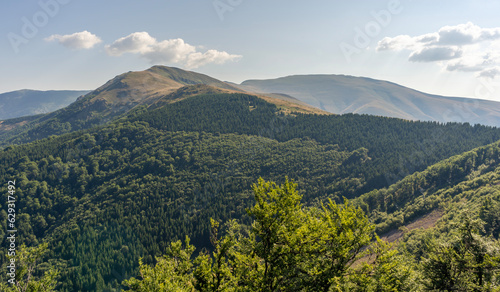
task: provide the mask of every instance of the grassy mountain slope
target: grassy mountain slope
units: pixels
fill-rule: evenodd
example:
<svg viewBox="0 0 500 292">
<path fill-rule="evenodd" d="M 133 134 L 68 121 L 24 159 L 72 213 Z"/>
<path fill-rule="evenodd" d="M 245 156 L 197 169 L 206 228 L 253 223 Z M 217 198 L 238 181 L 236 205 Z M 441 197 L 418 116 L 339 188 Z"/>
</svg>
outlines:
<svg viewBox="0 0 500 292">
<path fill-rule="evenodd" d="M 168 243 L 189 234 L 198 247 L 209 246 L 209 217 L 224 220 L 237 217 L 248 224 L 244 211 L 252 201 L 249 186 L 261 177 L 282 182 L 287 175 L 299 183 L 306 204 L 315 204 L 327 197 L 337 199 L 344 195 L 353 197 L 364 189 L 373 190 L 380 182 L 373 177 L 373 173 L 380 175 L 383 185 L 388 183 L 383 173 L 392 172 L 398 174 L 402 166 L 413 172 L 445 158 L 500 138 L 500 130 L 481 126 L 411 122 L 394 119 L 366 116 L 285 115 L 274 105 L 250 94 L 206 93 L 185 98 L 179 93 L 178 102 L 159 101 L 149 109 L 145 106 L 135 108 L 128 116 L 108 125 L 40 140 L 20 146 L 11 146 L 0 152 L 0 176 L 4 181 L 16 179 L 18 241 L 31 245 L 48 240 L 52 262 L 63 270 L 60 291 L 94 291 L 109 288 L 135 274 L 139 257 L 144 256 L 146 262 L 152 262 L 153 256 L 163 254 Z M 426 160 L 411 160 L 416 150 L 428 153 Z M 0 202 L 0 222 L 7 223 L 4 203 Z M 1 190 L 7 192 L 4 184 Z"/>
<path fill-rule="evenodd" d="M 29 142 L 47 137 L 90 128 L 97 125 L 105 124 L 121 116 L 138 105 L 148 106 L 160 100 L 174 102 L 187 96 L 207 92 L 241 92 L 241 90 L 231 85 L 208 76 L 194 72 L 163 66 L 155 66 L 147 70 L 136 72 L 128 72 L 115 77 L 102 86 L 80 98 L 70 105 L 50 114 L 26 117 L 2 121 L 0 125 L 0 146 L 4 146 Z M 327 113 L 291 99 L 269 97 L 261 95 L 261 97 L 269 102 L 278 104 L 286 112 Z M 188 89 L 182 87 L 199 85 Z"/>
<path fill-rule="evenodd" d="M 311 105 L 335 114 L 354 113 L 394 117 L 411 120 L 435 121 L 442 122 L 468 122 L 472 124 L 480 123 L 485 125 L 500 126 L 500 103 L 486 100 L 439 96 L 424 93 L 389 82 L 367 78 L 339 75 L 298 75 L 268 80 L 249 80 L 242 83 L 239 87 L 250 92 L 275 93 L 282 93 L 290 95 Z"/>
<path fill-rule="evenodd" d="M 189 85 L 202 84 L 229 90 L 236 91 L 241 91 L 239 88 L 230 84 L 216 79 L 206 75 L 173 67 L 159 66 L 154 66 L 146 71 L 163 76 L 174 81 L 184 85 Z"/>
<path fill-rule="evenodd" d="M 10 119 L 27 116 L 49 113 L 64 107 L 75 101 L 79 97 L 89 92 L 87 91 L 78 91 L 56 90 L 49 91 L 27 90 L 20 90 L 16 91 L 10 92 L 0 94 L 0 120 Z"/>
</svg>

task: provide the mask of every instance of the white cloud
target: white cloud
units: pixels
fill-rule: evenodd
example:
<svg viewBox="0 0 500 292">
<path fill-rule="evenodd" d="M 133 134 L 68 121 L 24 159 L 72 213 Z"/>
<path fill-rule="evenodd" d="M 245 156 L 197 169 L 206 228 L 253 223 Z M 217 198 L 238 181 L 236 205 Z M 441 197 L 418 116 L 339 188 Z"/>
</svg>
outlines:
<svg viewBox="0 0 500 292">
<path fill-rule="evenodd" d="M 439 34 L 437 33 L 429 33 L 416 37 L 415 39 L 416 43 L 423 44 L 436 43 L 439 38 Z"/>
<path fill-rule="evenodd" d="M 436 61 L 449 60 L 458 58 L 462 55 L 462 51 L 458 48 L 454 47 L 425 47 L 420 50 L 412 52 L 410 56 L 409 55 L 409 60 L 413 62 L 432 62 Z"/>
<path fill-rule="evenodd" d="M 387 37 L 386 37 L 380 41 L 379 41 L 378 45 L 376 49 L 379 51 L 392 50 L 396 51 L 400 51 L 406 49 L 410 49 L 415 46 L 415 39 L 411 37 L 408 35 L 400 35 L 393 38 Z"/>
<path fill-rule="evenodd" d="M 56 41 L 66 47 L 73 49 L 89 49 L 93 47 L 103 41 L 99 37 L 87 31 L 83 31 L 67 35 L 57 35 L 59 34 L 52 35 L 44 39 L 46 41 Z"/>
<path fill-rule="evenodd" d="M 121 38 L 111 44 L 105 46 L 107 53 L 112 56 L 119 56 L 125 53 L 133 53 L 138 54 L 145 58 L 152 64 L 162 64 L 175 63 L 184 65 L 187 69 L 193 69 L 211 63 L 218 64 L 222 64 L 229 61 L 236 61 L 242 57 L 238 55 L 233 55 L 223 51 L 209 50 L 203 53 L 197 51 L 196 47 L 186 43 L 185 41 L 179 38 L 159 41 L 152 37 L 146 32 L 136 32 Z"/>
<path fill-rule="evenodd" d="M 493 78 L 500 75 L 498 69 L 500 65 L 500 53 L 498 53 L 500 46 L 500 27 L 494 28 L 482 28 L 470 22 L 453 26 L 444 26 L 437 31 L 422 35 L 416 36 L 400 35 L 392 38 L 387 37 L 378 42 L 377 51 L 400 51 L 405 50 L 410 51 L 409 56 L 409 61 L 414 62 L 439 62 L 444 65 L 447 71 L 478 72 L 478 76 Z"/>
<path fill-rule="evenodd" d="M 149 47 L 150 50 L 143 54 L 150 62 L 155 64 L 162 63 L 180 63 L 187 59 L 186 58 L 192 54 L 196 53 L 196 49 L 195 47 L 184 42 L 184 40 L 177 38 L 179 39 L 173 39 L 161 41 L 156 43 Z"/>
<path fill-rule="evenodd" d="M 135 32 L 126 37 L 123 37 L 117 40 L 110 45 L 105 46 L 107 53 L 112 56 L 119 56 L 123 54 L 128 52 L 133 53 L 145 53 L 150 50 L 149 47 L 155 44 L 157 40 L 152 37 L 146 32 Z"/>
<path fill-rule="evenodd" d="M 481 71 L 482 69 L 482 65 L 477 63 L 471 63 L 467 64 L 464 60 L 459 60 L 456 62 L 451 62 L 446 65 L 446 69 L 449 71 L 455 71 L 470 72 L 474 72 Z"/>
<path fill-rule="evenodd" d="M 464 46 L 464 51 L 461 57 L 455 60 L 451 61 L 446 64 L 446 69 L 449 71 L 476 72 L 481 71 L 490 63 L 487 58 L 489 58 L 481 48 L 481 46 L 475 45 L 469 46 Z"/>
<path fill-rule="evenodd" d="M 478 75 L 480 77 L 492 78 L 492 79 L 496 77 L 496 76 L 500 76 L 500 68 L 499 66 L 495 66 L 495 67 L 488 68 L 481 71 Z"/>
<path fill-rule="evenodd" d="M 438 33 L 439 35 L 438 44 L 443 45 L 465 45 L 475 43 L 481 39 L 482 31 L 480 27 L 469 22 L 465 24 L 461 24 L 454 26 L 446 26 L 441 28 Z"/>
<path fill-rule="evenodd" d="M 225 63 L 227 61 L 237 61 L 242 57 L 238 55 L 231 55 L 226 52 L 222 52 L 214 50 L 208 50 L 207 52 L 203 53 L 198 52 L 190 54 L 187 59 L 186 66 L 188 68 L 193 68 L 205 65 L 210 63 L 221 64 Z"/>
</svg>

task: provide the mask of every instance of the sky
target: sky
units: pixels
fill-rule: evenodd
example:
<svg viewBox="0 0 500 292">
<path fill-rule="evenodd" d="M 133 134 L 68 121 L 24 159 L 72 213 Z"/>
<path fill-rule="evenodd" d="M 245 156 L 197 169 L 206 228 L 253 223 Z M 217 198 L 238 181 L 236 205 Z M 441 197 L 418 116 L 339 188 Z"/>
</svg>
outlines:
<svg viewBox="0 0 500 292">
<path fill-rule="evenodd" d="M 144 70 L 154 65 L 167 65 L 206 74 L 218 79 L 238 83 L 250 79 L 267 79 L 300 74 L 343 74 L 391 81 L 423 92 L 441 95 L 479 98 L 500 101 L 500 0 L 439 0 L 369 0 L 351 1 L 329 0 L 306 1 L 286 0 L 60 0 L 3 0 L 0 12 L 0 93 L 22 89 L 51 90 L 90 90 L 98 87 L 115 76 L 125 72 Z"/>
</svg>

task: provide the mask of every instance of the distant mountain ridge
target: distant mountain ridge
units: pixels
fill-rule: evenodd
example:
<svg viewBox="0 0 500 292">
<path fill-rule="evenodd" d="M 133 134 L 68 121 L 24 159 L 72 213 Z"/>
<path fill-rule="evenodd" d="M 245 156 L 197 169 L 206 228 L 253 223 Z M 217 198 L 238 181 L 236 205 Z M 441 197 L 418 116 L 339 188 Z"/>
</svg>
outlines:
<svg viewBox="0 0 500 292">
<path fill-rule="evenodd" d="M 456 97 L 448 97 L 429 94 L 417 91 L 391 82 L 367 78 L 342 75 L 295 75 L 275 79 L 261 80 L 248 80 L 241 83 L 238 87 L 247 91 L 263 93 L 278 93 L 290 95 L 308 104 L 329 112 L 337 114 L 351 113 L 366 114 L 400 118 L 410 120 L 435 121 L 444 123 L 449 122 L 464 122 L 494 126 L 500 127 L 500 102 Z"/>
<path fill-rule="evenodd" d="M 0 145 L 19 144 L 45 138 L 51 135 L 57 135 L 105 124 L 125 114 L 132 109 L 141 105 L 148 107 L 156 103 L 171 103 L 197 94 L 218 93 L 242 93 L 243 91 L 235 86 L 203 74 L 165 66 L 155 66 L 143 71 L 130 71 L 119 75 L 106 82 L 105 84 L 83 96 L 79 97 L 76 101 L 65 107 L 53 112 L 36 116 L 28 116 L 0 121 Z M 328 114 L 328 112 L 314 108 L 298 100 L 282 95 L 271 96 L 259 95 L 260 98 L 277 105 L 284 112 L 298 112 Z"/>
<path fill-rule="evenodd" d="M 3 93 L 0 94 L 0 120 L 10 119 L 25 116 L 44 114 L 54 111 L 69 105 L 77 99 L 78 97 L 88 93 L 90 91 L 60 90 L 55 90 L 45 91 L 24 89 L 15 91 Z"/>
<path fill-rule="evenodd" d="M 428 122 L 409 122 L 398 119 L 355 114 L 337 115 L 286 114 L 276 105 L 248 93 L 234 93 L 206 85 L 199 84 L 182 87 L 160 98 L 149 106 L 141 104 L 122 115 L 116 115 L 113 106 L 121 102 L 126 106 L 131 97 L 119 94 L 106 96 L 117 100 L 96 99 L 98 92 L 81 99 L 65 109 L 40 117 L 14 139 L 18 143 L 31 139 L 33 143 L 6 146 L 0 153 L 0 175 L 3 182 L 16 178 L 16 205 L 19 210 L 19 235 L 23 242 L 30 245 L 48 241 L 50 264 L 57 264 L 61 271 L 60 286 L 56 291 L 107 291 L 120 289 L 121 280 L 138 275 L 137 266 L 141 257 L 149 264 L 166 250 L 169 242 L 188 235 L 198 248 L 210 248 L 210 218 L 222 222 L 237 218 L 246 224 L 245 210 L 251 206 L 251 185 L 261 177 L 282 182 L 287 176 L 300 184 L 305 206 L 316 205 L 329 199 L 339 202 L 343 198 L 354 199 L 358 196 L 385 187 L 446 158 L 500 140 L 500 128 L 459 124 L 440 125 Z M 399 226 L 428 211 L 423 204 L 410 218 L 390 213 L 400 203 L 392 198 L 402 194 L 396 190 L 393 196 L 369 196 L 363 206 L 374 207 L 382 220 L 386 214 L 395 220 L 379 222 L 379 229 Z M 435 177 L 444 185 L 459 172 L 468 175 L 470 168 L 459 165 Z M 0 244 L 0 265 L 8 266 L 6 228 L 0 230 L 0 237 L 4 239 Z M 479 154 L 469 164 L 498 163 L 498 152 L 487 152 L 487 157 Z M 106 93 L 128 83 L 111 83 Z M 7 212 L 0 212 L 0 216 L 7 223 Z M 435 176 L 431 173 L 427 182 L 432 183 Z M 124 276 L 117 281 L 116 270 Z M 108 118 L 113 120 L 103 125 Z"/>
<path fill-rule="evenodd" d="M 355 113 L 398 118 L 409 120 L 434 121 L 443 123 L 456 122 L 494 126 L 500 127 L 500 102 L 441 96 L 427 94 L 389 82 L 367 78 L 338 75 L 298 75 L 269 80 L 248 80 L 239 85 L 221 81 L 206 75 L 177 68 L 162 66 L 154 66 L 146 70 L 123 73 L 113 78 L 98 88 L 80 97 L 70 105 L 49 113 L 41 113 L 33 112 L 28 116 L 0 121 L 0 146 L 23 143 L 105 124 L 123 116 L 138 106 L 156 107 L 201 94 L 242 93 L 249 93 L 277 106 L 282 113 L 331 114 Z"/>
<path fill-rule="evenodd" d="M 56 291 L 121 291 L 123 280 L 139 276 L 138 265 L 141 258 L 149 265 L 169 248 L 169 242 L 189 236 L 197 249 L 210 248 L 214 233 L 209 219 L 224 222 L 235 219 L 248 227 L 251 223 L 246 211 L 253 204 L 251 186 L 260 178 L 279 182 L 289 178 L 299 184 L 304 206 L 318 206 L 331 200 L 339 202 L 346 198 L 367 212 L 379 231 L 406 230 L 423 216 L 436 213 L 443 218 L 448 215 L 448 203 L 461 203 L 470 195 L 457 196 L 463 185 L 453 185 L 464 182 L 474 193 L 474 209 L 483 198 L 500 201 L 500 146 L 500 128 L 456 123 L 415 122 L 392 118 L 353 114 L 333 115 L 296 102 L 290 94 L 254 94 L 234 89 L 207 76 L 174 68 L 159 67 L 151 70 L 121 74 L 68 106 L 52 113 L 7 120 L 0 123 L 0 174 L 2 181 L 16 180 L 16 207 L 19 211 L 18 237 L 29 247 L 47 241 L 48 251 L 39 268 L 56 267 L 60 272 Z M 0 265 L 8 266 L 6 227 L 0 233 Z M 499 204 L 482 218 L 493 227 L 497 228 Z M 7 212 L 0 212 L 3 222 L 7 222 Z M 2 192 L 9 193 L 6 183 Z"/>
</svg>

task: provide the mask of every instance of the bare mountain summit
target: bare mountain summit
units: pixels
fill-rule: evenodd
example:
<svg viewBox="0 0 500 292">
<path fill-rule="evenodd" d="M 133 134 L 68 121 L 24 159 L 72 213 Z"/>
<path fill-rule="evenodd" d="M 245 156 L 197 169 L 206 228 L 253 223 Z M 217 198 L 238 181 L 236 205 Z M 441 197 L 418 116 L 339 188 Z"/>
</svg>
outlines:
<svg viewBox="0 0 500 292">
<path fill-rule="evenodd" d="M 5 120 L 0 122 L 0 145 L 19 144 L 45 138 L 51 135 L 57 135 L 90 128 L 98 125 L 102 125 L 121 117 L 137 106 L 156 107 L 166 103 L 170 103 L 201 94 L 240 93 L 245 92 L 235 86 L 203 74 L 171 67 L 161 66 L 155 66 L 143 71 L 129 72 L 118 75 L 98 88 L 79 98 L 74 102 L 67 106 L 51 113 Z M 258 97 L 275 104 L 285 113 L 296 112 L 323 114 L 330 114 L 293 98 L 282 95 L 268 95 L 258 94 Z"/>
</svg>

